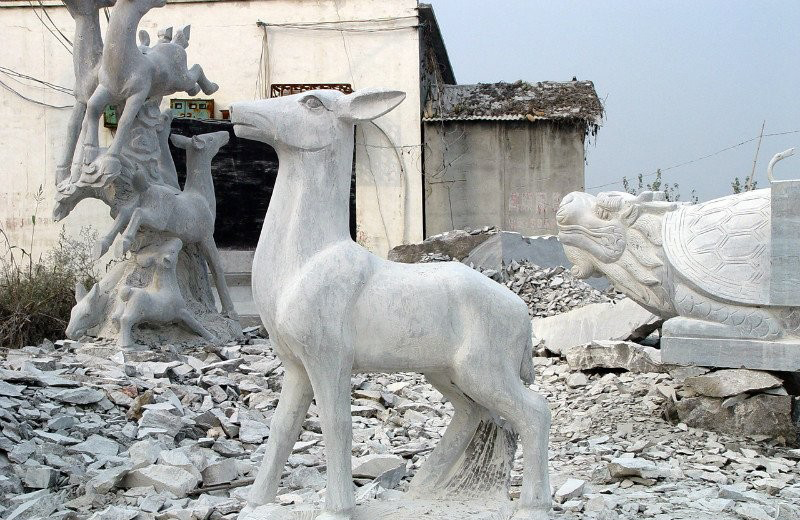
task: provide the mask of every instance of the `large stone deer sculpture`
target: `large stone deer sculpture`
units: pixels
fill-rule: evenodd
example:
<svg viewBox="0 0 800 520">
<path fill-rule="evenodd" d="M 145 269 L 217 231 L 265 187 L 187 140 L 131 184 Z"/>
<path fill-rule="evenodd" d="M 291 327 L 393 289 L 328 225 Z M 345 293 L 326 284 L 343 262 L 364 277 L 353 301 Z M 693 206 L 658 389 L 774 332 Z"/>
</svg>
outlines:
<svg viewBox="0 0 800 520">
<path fill-rule="evenodd" d="M 75 84 L 73 93 L 76 101 L 71 114 L 67 129 L 67 133 L 63 151 L 57 167 L 55 180 L 57 185 L 69 177 L 75 151 L 88 102 L 98 85 L 98 72 L 103 51 L 103 44 L 99 22 L 99 10 L 104 8 L 113 6 L 116 0 L 64 0 L 64 4 L 75 22 L 75 33 L 73 46 L 73 61 L 75 80 Z"/>
<path fill-rule="evenodd" d="M 129 130 L 140 109 L 148 98 L 159 98 L 182 90 L 193 96 L 201 90 L 206 94 L 211 94 L 219 88 L 216 84 L 207 79 L 200 64 L 187 69 L 187 56 L 183 42 L 159 42 L 144 55 L 136 43 L 136 31 L 141 18 L 152 8 L 163 7 L 167 0 L 119 0 L 114 9 L 106 34 L 106 46 L 103 52 L 99 70 L 99 84 L 89 100 L 85 118 L 83 122 L 84 146 L 84 163 L 90 164 L 99 156 L 98 139 L 99 118 L 105 106 L 111 103 L 124 103 L 124 109 L 119 119 L 116 136 L 106 153 L 100 169 L 107 169 L 112 172 L 121 168 L 119 156 L 123 146 L 129 141 Z M 188 27 L 183 30 L 183 36 L 188 42 Z"/>
<path fill-rule="evenodd" d="M 262 464 L 249 499 L 252 506 L 273 501 L 285 465 L 313 397 L 317 400 L 326 449 L 328 479 L 325 511 L 318 519 L 350 519 L 354 506 L 351 460 L 350 378 L 352 373 L 418 371 L 454 403 L 454 420 L 426 464 L 447 471 L 461 455 L 470 437 L 462 432 L 483 409 L 507 419 L 521 436 L 525 464 L 522 494 L 514 518 L 546 520 L 550 506 L 547 454 L 550 414 L 546 399 L 524 386 L 533 379 L 530 322 L 525 304 L 505 288 L 460 263 L 406 265 L 383 260 L 350 240 L 348 211 L 355 124 L 380 117 L 398 105 L 406 95 L 401 92 L 368 88 L 347 96 L 335 91 L 317 91 L 261 101 L 234 103 L 231 113 L 236 135 L 273 145 L 280 161 L 278 178 L 255 254 L 253 266 L 253 295 L 262 320 L 285 367 L 285 379 Z"/>
</svg>

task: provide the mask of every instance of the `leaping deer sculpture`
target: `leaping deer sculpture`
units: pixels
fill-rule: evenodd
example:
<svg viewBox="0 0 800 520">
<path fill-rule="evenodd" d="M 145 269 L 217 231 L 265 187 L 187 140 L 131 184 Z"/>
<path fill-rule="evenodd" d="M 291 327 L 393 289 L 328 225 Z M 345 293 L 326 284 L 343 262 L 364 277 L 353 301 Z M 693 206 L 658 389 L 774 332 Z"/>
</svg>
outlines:
<svg viewBox="0 0 800 520">
<path fill-rule="evenodd" d="M 143 55 L 136 41 L 138 23 L 150 9 L 164 6 L 167 0 L 118 0 L 113 11 L 106 34 L 106 42 L 99 68 L 99 83 L 88 102 L 86 114 L 83 121 L 84 147 L 84 164 L 91 164 L 99 156 L 98 139 L 99 118 L 107 103 L 124 103 L 124 109 L 119 119 L 115 138 L 103 157 L 100 169 L 112 172 L 121 168 L 119 157 L 122 148 L 129 140 L 129 130 L 140 109 L 148 98 L 160 98 L 182 90 L 193 96 L 201 90 L 206 94 L 213 94 L 219 87 L 206 78 L 201 66 L 196 64 L 187 69 L 187 57 L 185 49 L 189 36 L 189 26 L 181 31 L 181 41 L 160 41 Z"/>
<path fill-rule="evenodd" d="M 546 520 L 550 506 L 547 454 L 550 413 L 546 400 L 523 384 L 533 380 L 530 322 L 526 305 L 510 291 L 461 263 L 401 265 L 375 256 L 350 240 L 348 207 L 354 140 L 354 123 L 372 120 L 394 109 L 406 96 L 402 92 L 367 88 L 346 96 L 336 91 L 316 91 L 267 100 L 235 103 L 230 108 L 236 136 L 271 144 L 279 156 L 279 173 L 255 254 L 252 271 L 254 299 L 263 323 L 285 368 L 285 379 L 262 464 L 250 496 L 251 506 L 273 502 L 286 460 L 297 438 L 313 396 L 318 404 L 326 450 L 328 483 L 325 512 L 317 519 L 351 519 L 354 503 L 351 460 L 350 378 L 352 373 L 418 371 L 455 404 L 455 417 L 426 464 L 445 471 L 455 465 L 471 436 L 463 434 L 481 409 L 506 418 L 521 436 L 525 464 L 521 497 L 514 519 Z"/>
</svg>

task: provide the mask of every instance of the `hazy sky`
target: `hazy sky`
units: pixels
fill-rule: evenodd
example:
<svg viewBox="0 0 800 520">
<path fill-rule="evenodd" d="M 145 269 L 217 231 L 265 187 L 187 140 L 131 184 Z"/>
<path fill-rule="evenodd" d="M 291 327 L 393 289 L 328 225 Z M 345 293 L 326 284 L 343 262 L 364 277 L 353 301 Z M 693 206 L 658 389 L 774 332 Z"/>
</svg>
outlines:
<svg viewBox="0 0 800 520">
<path fill-rule="evenodd" d="M 767 187 L 766 164 L 774 154 L 796 145 L 798 152 L 775 169 L 776 178 L 800 178 L 800 0 L 776 1 L 619 1 L 449 0 L 432 0 L 458 83 L 509 81 L 569 80 L 574 76 L 593 81 L 601 99 L 605 100 L 606 118 L 597 138 L 587 147 L 586 191 L 621 189 L 621 178 L 645 174 L 708 155 L 758 136 L 762 121 L 766 120 L 765 134 L 793 131 L 790 135 L 764 137 L 755 174 L 760 187 Z M 750 174 L 757 144 L 756 140 L 703 160 L 663 172 L 664 181 L 678 183 L 684 200 L 694 188 L 701 201 L 731 193 L 730 181 Z M 610 182 L 615 185 L 591 189 Z"/>
</svg>

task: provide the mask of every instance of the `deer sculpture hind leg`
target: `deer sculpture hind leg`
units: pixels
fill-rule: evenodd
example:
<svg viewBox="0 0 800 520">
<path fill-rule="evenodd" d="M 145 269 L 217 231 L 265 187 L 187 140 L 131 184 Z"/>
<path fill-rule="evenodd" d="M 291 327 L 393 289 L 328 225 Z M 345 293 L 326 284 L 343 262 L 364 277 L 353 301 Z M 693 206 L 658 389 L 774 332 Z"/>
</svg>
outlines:
<svg viewBox="0 0 800 520">
<path fill-rule="evenodd" d="M 88 102 L 86 112 L 83 121 L 83 125 L 82 132 L 84 136 L 83 151 L 83 158 L 84 164 L 91 164 L 99 155 L 98 137 L 99 127 L 99 119 L 106 105 L 113 101 L 113 96 L 104 86 L 98 85 Z"/>
<path fill-rule="evenodd" d="M 57 165 L 55 182 L 57 186 L 66 180 L 70 178 L 71 170 L 76 147 L 80 137 L 83 120 L 86 112 L 87 107 L 86 103 L 76 101 L 71 114 L 67 129 L 67 132 L 61 159 Z"/>
</svg>

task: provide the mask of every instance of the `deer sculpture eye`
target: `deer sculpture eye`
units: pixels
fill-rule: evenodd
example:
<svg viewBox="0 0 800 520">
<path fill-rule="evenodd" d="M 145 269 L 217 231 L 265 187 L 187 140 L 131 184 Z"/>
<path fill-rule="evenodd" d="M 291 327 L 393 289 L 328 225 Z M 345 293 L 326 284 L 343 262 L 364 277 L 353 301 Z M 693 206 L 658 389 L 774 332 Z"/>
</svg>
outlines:
<svg viewBox="0 0 800 520">
<path fill-rule="evenodd" d="M 321 101 L 317 98 L 313 96 L 310 96 L 303 100 L 303 102 L 307 108 L 312 109 L 317 109 L 323 107 L 323 105 Z"/>
</svg>

